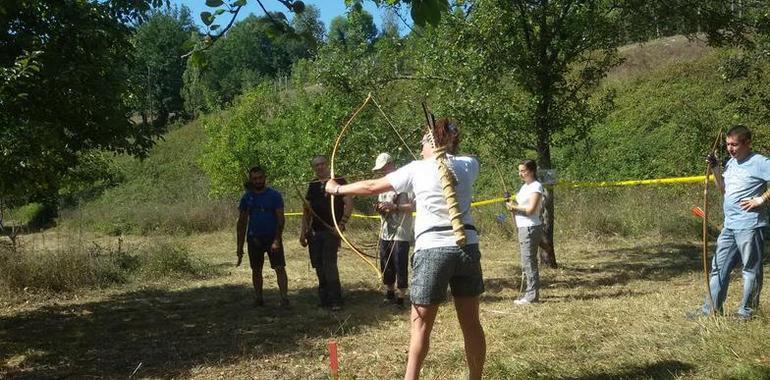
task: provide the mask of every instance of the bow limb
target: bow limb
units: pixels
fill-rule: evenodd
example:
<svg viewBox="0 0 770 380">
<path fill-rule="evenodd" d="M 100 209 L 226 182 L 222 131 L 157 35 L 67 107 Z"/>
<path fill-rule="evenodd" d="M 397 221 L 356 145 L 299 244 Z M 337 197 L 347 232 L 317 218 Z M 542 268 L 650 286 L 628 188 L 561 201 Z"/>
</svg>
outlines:
<svg viewBox="0 0 770 380">
<path fill-rule="evenodd" d="M 380 279 L 382 278 L 382 274 L 379 268 L 366 257 L 372 257 L 366 254 L 352 243 L 344 234 L 338 224 L 335 213 L 333 205 L 334 205 L 335 196 L 331 195 L 332 209 L 332 214 L 334 226 L 337 232 L 337 234 L 348 246 L 352 250 L 365 262 L 372 268 Z"/>
<path fill-rule="evenodd" d="M 498 174 L 504 191 L 508 198 L 506 198 L 506 202 L 510 200 L 511 195 L 507 188 L 507 184 L 504 178 L 504 176 L 497 163 L 496 160 L 493 163 Z M 515 221 L 513 212 L 508 211 L 507 205 L 504 205 L 505 209 L 510 215 L 510 223 L 512 227 L 512 233 L 515 234 L 517 233 L 517 226 Z M 522 269 L 520 287 L 519 291 L 523 294 L 526 283 L 525 280 L 525 274 Z"/>
<path fill-rule="evenodd" d="M 702 229 L 702 256 L 705 287 L 707 291 L 707 297 L 710 307 L 710 314 L 716 313 L 714 300 L 712 294 L 710 284 L 710 277 L 708 265 L 708 215 L 709 210 L 708 205 L 708 198 L 711 169 L 710 163 L 706 163 L 703 197 L 703 208 Z M 708 154 L 716 153 L 716 148 L 722 137 L 724 131 L 720 130 Z"/>
<path fill-rule="evenodd" d="M 382 279 L 382 274 L 379 268 L 369 260 L 368 260 L 366 255 L 358 248 L 345 236 L 338 223 L 335 208 L 335 197 L 332 193 L 330 197 L 332 219 L 335 230 L 341 239 L 365 262 L 372 268 L 380 279 Z M 355 118 L 364 108 L 372 98 L 371 93 L 370 93 L 361 105 L 351 116 L 340 131 L 333 147 L 330 159 L 330 174 L 331 178 L 336 178 L 335 173 L 335 160 L 337 151 L 343 136 L 352 123 Z"/>
<path fill-rule="evenodd" d="M 496 170 L 499 176 L 504 192 L 504 194 L 508 196 L 505 200 L 507 201 L 505 202 L 510 201 L 510 199 L 511 195 L 508 189 L 507 184 L 505 180 L 502 172 L 496 162 L 493 162 Z M 517 229 L 515 222 L 512 215 L 510 216 L 511 223 L 513 230 L 511 230 L 515 233 Z M 505 208 L 510 214 L 506 205 Z"/>
<path fill-rule="evenodd" d="M 503 188 L 505 194 L 509 196 L 510 198 L 510 194 L 508 189 L 507 184 L 504 178 L 504 176 L 498 165 L 495 160 L 494 162 L 493 160 L 493 164 L 497 172 Z"/>
<path fill-rule="evenodd" d="M 501 181 L 501 183 L 503 187 L 503 189 L 506 194 L 510 194 L 508 190 L 507 185 L 502 172 L 499 168 L 499 167 L 495 162 L 495 168 L 498 174 Z"/>
</svg>

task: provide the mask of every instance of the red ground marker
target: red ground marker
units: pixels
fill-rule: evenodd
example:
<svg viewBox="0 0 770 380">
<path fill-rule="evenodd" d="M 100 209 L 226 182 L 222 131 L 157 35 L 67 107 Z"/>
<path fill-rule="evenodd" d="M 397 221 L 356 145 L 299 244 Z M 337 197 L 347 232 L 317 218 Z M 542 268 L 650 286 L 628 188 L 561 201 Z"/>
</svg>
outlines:
<svg viewBox="0 0 770 380">
<path fill-rule="evenodd" d="M 705 214 L 701 207 L 693 207 L 691 210 L 693 216 L 700 218 L 704 218 L 705 216 Z"/>
<path fill-rule="evenodd" d="M 328 340 L 327 347 L 329 352 L 330 364 L 332 379 L 336 380 L 339 378 L 338 369 L 339 368 L 337 352 L 337 343 L 333 340 Z"/>
</svg>

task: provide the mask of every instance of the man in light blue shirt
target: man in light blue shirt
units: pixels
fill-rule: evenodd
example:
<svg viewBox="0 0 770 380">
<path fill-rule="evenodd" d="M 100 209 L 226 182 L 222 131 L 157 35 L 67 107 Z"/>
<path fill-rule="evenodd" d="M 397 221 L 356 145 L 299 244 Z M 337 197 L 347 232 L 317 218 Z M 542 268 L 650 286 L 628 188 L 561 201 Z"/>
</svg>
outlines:
<svg viewBox="0 0 770 380">
<path fill-rule="evenodd" d="M 758 309 L 759 297 L 762 286 L 763 274 L 762 266 L 765 230 L 768 224 L 766 201 L 770 198 L 770 192 L 767 192 L 767 183 L 770 179 L 770 159 L 751 150 L 751 131 L 744 126 L 739 125 L 731 128 L 726 135 L 727 149 L 731 156 L 722 172 L 715 158 L 710 156 L 710 161 L 717 186 L 724 195 L 724 225 L 717 242 L 716 254 L 713 259 L 710 275 L 711 297 L 714 303 L 713 308 L 721 313 L 728 289 L 730 272 L 740 260 L 743 267 L 743 295 L 736 317 L 743 320 L 750 319 Z M 705 315 L 712 311 L 711 301 L 707 298 L 702 310 Z"/>
</svg>

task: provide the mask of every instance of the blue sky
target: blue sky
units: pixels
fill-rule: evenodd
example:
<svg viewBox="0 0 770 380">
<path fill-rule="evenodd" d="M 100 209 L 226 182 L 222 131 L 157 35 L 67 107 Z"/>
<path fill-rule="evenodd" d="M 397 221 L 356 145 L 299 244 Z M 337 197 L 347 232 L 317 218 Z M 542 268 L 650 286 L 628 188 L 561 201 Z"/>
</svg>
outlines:
<svg viewBox="0 0 770 380">
<path fill-rule="evenodd" d="M 344 0 L 305 0 L 304 4 L 312 4 L 319 8 L 322 20 L 327 31 L 331 20 L 335 17 L 346 13 L 346 8 L 344 4 Z M 205 0 L 171 0 L 171 3 L 177 5 L 185 5 L 191 9 L 194 19 L 199 26 L 202 26 L 199 16 L 200 12 L 211 9 L 205 5 Z M 248 0 L 247 5 L 240 11 L 238 19 L 246 18 L 251 12 L 257 15 L 263 15 L 264 13 L 255 0 Z M 263 4 L 268 11 L 279 11 L 291 18 L 291 12 L 288 11 L 285 6 L 275 0 L 262 0 Z M 372 1 L 364 1 L 364 7 L 368 12 L 372 14 L 379 31 L 381 24 L 381 12 Z M 403 31 L 404 27 L 403 24 L 400 29 Z M 408 12 L 404 17 L 409 17 Z M 225 18 L 226 14 L 221 16 Z"/>
</svg>

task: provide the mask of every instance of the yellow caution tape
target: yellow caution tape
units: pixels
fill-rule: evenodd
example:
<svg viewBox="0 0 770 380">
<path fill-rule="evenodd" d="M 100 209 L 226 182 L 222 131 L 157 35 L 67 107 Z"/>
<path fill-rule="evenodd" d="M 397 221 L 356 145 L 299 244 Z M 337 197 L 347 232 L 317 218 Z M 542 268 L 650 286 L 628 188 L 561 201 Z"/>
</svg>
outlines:
<svg viewBox="0 0 770 380">
<path fill-rule="evenodd" d="M 380 219 L 380 215 L 368 215 L 362 214 L 354 213 L 350 216 L 360 218 L 376 219 Z M 301 216 L 304 214 L 301 212 L 285 212 L 284 215 L 287 216 Z"/>
<path fill-rule="evenodd" d="M 505 201 L 505 198 L 499 197 L 501 198 L 495 198 L 487 200 L 472 202 L 471 205 L 473 207 L 483 206 L 486 205 L 498 203 L 501 203 Z M 512 199 L 516 198 L 512 194 L 511 199 Z"/>
<path fill-rule="evenodd" d="M 677 177 L 657 179 L 639 180 L 612 181 L 590 182 L 560 182 L 555 185 L 557 187 L 571 188 L 590 187 L 600 187 L 623 186 L 650 185 L 679 184 L 695 183 L 702 182 L 705 178 L 705 176 L 691 176 L 689 177 Z"/>
<path fill-rule="evenodd" d="M 610 181 L 586 182 L 557 182 L 554 187 L 563 188 L 579 188 L 602 187 L 627 186 L 652 185 L 684 184 L 697 183 L 702 182 L 706 177 L 702 176 L 676 177 L 656 179 L 638 180 Z M 505 198 L 499 197 L 480 201 L 472 202 L 470 206 L 475 207 L 505 202 Z M 369 215 L 353 213 L 352 217 L 372 219 L 379 219 L 381 215 Z M 302 212 L 286 212 L 284 216 L 301 216 Z M 511 199 L 515 199 L 515 195 L 511 195 Z"/>
</svg>

